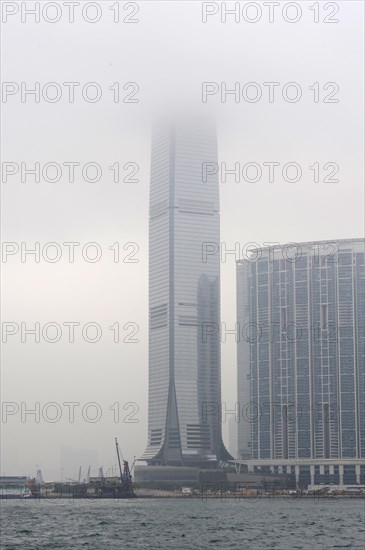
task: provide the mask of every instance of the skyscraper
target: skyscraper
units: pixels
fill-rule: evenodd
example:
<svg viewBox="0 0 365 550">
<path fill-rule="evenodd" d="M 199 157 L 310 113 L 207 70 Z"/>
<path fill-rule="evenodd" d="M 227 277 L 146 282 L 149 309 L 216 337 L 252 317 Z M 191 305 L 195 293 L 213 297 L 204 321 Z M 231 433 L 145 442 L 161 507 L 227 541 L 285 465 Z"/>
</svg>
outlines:
<svg viewBox="0 0 365 550">
<path fill-rule="evenodd" d="M 204 467 L 230 457 L 222 442 L 220 414 L 206 415 L 206 403 L 220 403 L 220 342 L 218 334 L 207 342 L 202 341 L 202 323 L 220 324 L 220 256 L 208 262 L 203 262 L 202 247 L 205 242 L 219 243 L 220 223 L 218 177 L 210 177 L 208 182 L 202 182 L 202 162 L 217 162 L 217 148 L 215 130 L 207 121 L 200 124 L 185 121 L 174 124 L 161 124 L 155 128 L 152 141 L 150 197 L 149 248 L 149 410 L 148 445 L 142 459 L 151 465 L 187 466 Z"/>
<path fill-rule="evenodd" d="M 263 249 L 255 255 L 255 260 L 244 260 L 237 263 L 238 307 L 238 319 L 241 337 L 238 346 L 238 401 L 251 403 L 251 420 L 241 419 L 238 430 L 239 452 L 243 458 L 277 460 L 302 459 L 357 459 L 365 457 L 365 290 L 364 239 L 355 239 L 330 242 L 301 243 L 293 247 L 278 246 Z"/>
</svg>

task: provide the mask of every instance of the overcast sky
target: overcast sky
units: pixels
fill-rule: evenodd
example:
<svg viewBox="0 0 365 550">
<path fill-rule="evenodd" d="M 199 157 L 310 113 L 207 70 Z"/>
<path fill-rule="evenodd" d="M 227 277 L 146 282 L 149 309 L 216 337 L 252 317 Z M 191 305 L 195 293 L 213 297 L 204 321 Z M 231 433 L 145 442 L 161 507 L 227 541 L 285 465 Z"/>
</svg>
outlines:
<svg viewBox="0 0 365 550">
<path fill-rule="evenodd" d="M 236 164 L 258 163 L 263 171 L 259 182 L 232 179 L 220 183 L 221 215 L 221 239 L 231 250 L 235 243 L 293 242 L 360 237 L 364 236 L 363 215 L 363 1 L 334 2 L 325 12 L 320 1 L 319 22 L 314 24 L 313 2 L 300 2 L 301 18 L 295 24 L 284 20 L 296 16 L 282 1 L 270 24 L 268 10 L 261 1 L 255 3 L 263 12 L 256 24 L 230 17 L 222 24 L 219 12 L 203 23 L 201 2 L 138 2 L 139 12 L 131 16 L 134 6 L 121 2 L 120 16 L 138 19 L 139 23 L 113 23 L 112 2 L 99 2 L 100 21 L 87 23 L 75 7 L 75 22 L 69 24 L 67 6 L 58 1 L 60 21 L 52 24 L 44 20 L 57 17 L 56 10 L 45 13 L 38 24 L 19 10 L 2 25 L 2 75 L 9 93 L 2 101 L 2 162 L 14 162 L 4 169 L 20 170 L 2 183 L 2 239 L 20 250 L 3 261 L 2 321 L 19 324 L 19 331 L 2 344 L 2 400 L 20 409 L 3 423 L 2 474 L 33 474 L 38 464 L 47 479 L 61 478 L 61 447 L 73 447 L 75 454 L 74 472 L 66 465 L 65 476 L 77 475 L 79 465 L 86 469 L 90 459 L 92 467 L 115 465 L 113 438 L 117 435 L 125 458 L 142 455 L 147 441 L 148 319 L 148 207 L 151 120 L 183 109 L 216 115 L 220 163 Z M 232 328 L 236 317 L 235 290 L 235 256 L 230 254 L 222 265 L 222 321 Z M 222 347 L 222 399 L 232 409 L 236 400 L 236 346 L 232 336 Z M 21 342 L 20 322 L 30 327 L 56 321 L 63 329 L 60 341 L 34 343 L 34 335 Z M 63 256 L 58 262 L 36 261 L 31 255 L 21 262 L 21 241 L 31 248 L 51 242 L 58 242 Z M 35 164 L 58 163 L 63 168 L 59 182 L 36 181 L 29 173 L 21 182 L 21 162 L 31 168 Z M 21 401 L 30 409 L 36 404 L 58 403 L 63 417 L 56 424 L 50 421 L 57 409 L 47 408 L 37 424 L 31 415 L 21 417 Z M 81 328 L 90 321 L 99 324 L 103 334 L 97 343 L 84 342 Z M 281 168 L 290 161 L 299 165 L 303 175 L 298 182 L 283 181 Z M 94 264 L 83 259 L 81 249 L 87 243 L 98 242 L 103 256 Z M 82 179 L 81 168 L 91 161 L 103 169 L 99 182 Z M 96 82 L 103 96 L 95 103 L 84 100 L 81 91 L 88 82 Z M 242 93 L 238 102 L 229 94 L 226 103 L 221 103 L 222 82 L 231 90 L 238 82 Z M 30 94 L 21 102 L 21 83 L 29 89 L 40 83 L 41 95 L 38 104 Z M 132 182 L 114 183 L 115 163 L 120 163 L 120 180 L 140 167 Z M 202 82 L 216 82 L 209 89 L 217 92 L 202 103 Z M 44 84 L 56 82 L 63 95 L 58 102 L 45 101 L 57 90 Z M 89 402 L 98 403 L 103 418 L 92 424 L 95 406 L 80 410 Z M 273 182 L 269 182 L 267 162 L 280 162 Z M 69 263 L 66 242 L 78 242 L 73 263 Z M 76 82 L 74 103 L 69 103 L 66 82 Z M 138 103 L 113 102 L 118 84 L 121 98 L 139 99 Z M 76 322 L 74 343 L 69 343 L 67 322 Z M 69 181 L 67 162 L 77 162 L 74 182 Z M 267 82 L 276 82 L 274 101 L 270 102 Z M 338 164 L 337 182 L 323 181 Z M 74 423 L 69 422 L 70 407 L 65 402 L 76 402 Z M 122 342 L 139 325 L 136 342 Z M 116 248 L 108 248 L 119 242 L 120 262 L 113 261 Z M 121 342 L 114 343 L 115 328 L 119 322 Z M 256 103 L 248 101 L 260 89 L 263 96 Z M 93 98 L 96 87 L 87 87 L 84 93 Z M 290 101 L 299 88 L 303 96 L 296 102 Z M 338 23 L 324 23 L 323 18 L 340 19 Z M 85 12 L 89 19 L 98 15 L 91 9 Z M 315 166 L 319 167 L 319 182 L 314 181 Z M 246 19 L 255 17 L 254 11 L 245 12 Z M 95 173 L 91 167 L 87 177 L 92 180 Z M 32 8 L 34 2 L 18 2 Z M 251 81 L 260 86 L 244 87 Z M 92 246 L 84 254 L 94 255 Z M 56 176 L 50 168 L 48 179 Z M 138 262 L 122 262 L 128 257 Z"/>
</svg>

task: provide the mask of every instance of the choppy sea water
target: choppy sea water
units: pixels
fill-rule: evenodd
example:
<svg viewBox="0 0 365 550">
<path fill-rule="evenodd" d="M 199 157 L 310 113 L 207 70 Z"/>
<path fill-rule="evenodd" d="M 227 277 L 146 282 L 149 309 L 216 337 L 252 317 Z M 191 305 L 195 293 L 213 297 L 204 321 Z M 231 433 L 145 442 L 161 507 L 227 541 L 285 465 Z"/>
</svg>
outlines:
<svg viewBox="0 0 365 550">
<path fill-rule="evenodd" d="M 278 498 L 273 500 L 231 500 L 210 499 L 203 501 L 199 499 L 147 499 L 124 501 L 99 500 L 95 501 L 68 500 L 18 501 L 7 501 L 2 503 L 2 525 L 1 548 L 6 550 L 15 549 L 136 549 L 242 549 L 246 550 L 277 549 L 326 549 L 344 548 L 365 549 L 365 501 L 357 499 L 319 500 L 305 499 L 295 500 Z"/>
</svg>

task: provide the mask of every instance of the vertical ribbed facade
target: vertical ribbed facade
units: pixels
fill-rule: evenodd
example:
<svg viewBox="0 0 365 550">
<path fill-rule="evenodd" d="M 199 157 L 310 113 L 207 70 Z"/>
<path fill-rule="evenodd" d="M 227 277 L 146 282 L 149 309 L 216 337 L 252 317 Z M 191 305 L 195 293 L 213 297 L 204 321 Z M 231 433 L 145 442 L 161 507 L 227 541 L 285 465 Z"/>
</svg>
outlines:
<svg viewBox="0 0 365 550">
<path fill-rule="evenodd" d="M 208 462 L 228 457 L 222 443 L 220 415 L 205 415 L 207 403 L 220 403 L 220 343 L 218 334 L 204 343 L 202 336 L 202 324 L 207 323 L 220 324 L 220 262 L 219 255 L 204 262 L 202 254 L 203 242 L 219 243 L 220 235 L 218 178 L 214 175 L 208 182 L 202 183 L 202 162 L 217 162 L 217 148 L 215 130 L 207 124 L 193 125 L 187 122 L 183 124 L 162 124 L 154 129 L 152 142 L 150 198 L 149 253 L 149 411 L 148 444 L 143 458 L 151 464 L 204 466 Z"/>
<path fill-rule="evenodd" d="M 238 346 L 238 400 L 250 394 L 251 422 L 241 418 L 239 426 L 239 453 L 245 457 L 250 454 L 252 459 L 333 458 L 365 458 L 365 292 L 364 239 L 314 243 L 300 243 L 293 247 L 276 247 L 261 250 L 256 261 L 242 261 L 237 264 L 238 292 L 238 322 L 250 323 L 250 330 L 243 331 Z M 250 439 L 247 446 L 247 431 L 249 425 Z"/>
</svg>

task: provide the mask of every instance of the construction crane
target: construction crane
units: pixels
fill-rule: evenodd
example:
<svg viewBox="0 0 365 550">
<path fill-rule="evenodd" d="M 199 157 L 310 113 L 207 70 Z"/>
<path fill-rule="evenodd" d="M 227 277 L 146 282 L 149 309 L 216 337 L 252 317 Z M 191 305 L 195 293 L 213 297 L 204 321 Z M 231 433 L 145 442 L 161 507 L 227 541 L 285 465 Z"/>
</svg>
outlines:
<svg viewBox="0 0 365 550">
<path fill-rule="evenodd" d="M 136 497 L 134 490 L 134 484 L 133 486 L 132 476 L 129 467 L 128 461 L 124 460 L 122 455 L 120 449 L 117 439 L 115 437 L 115 443 L 116 449 L 119 468 L 121 485 L 119 493 L 118 491 L 118 496 L 125 498 L 131 498 Z M 122 456 L 123 465 L 123 469 L 122 471 L 121 456 Z"/>
</svg>

